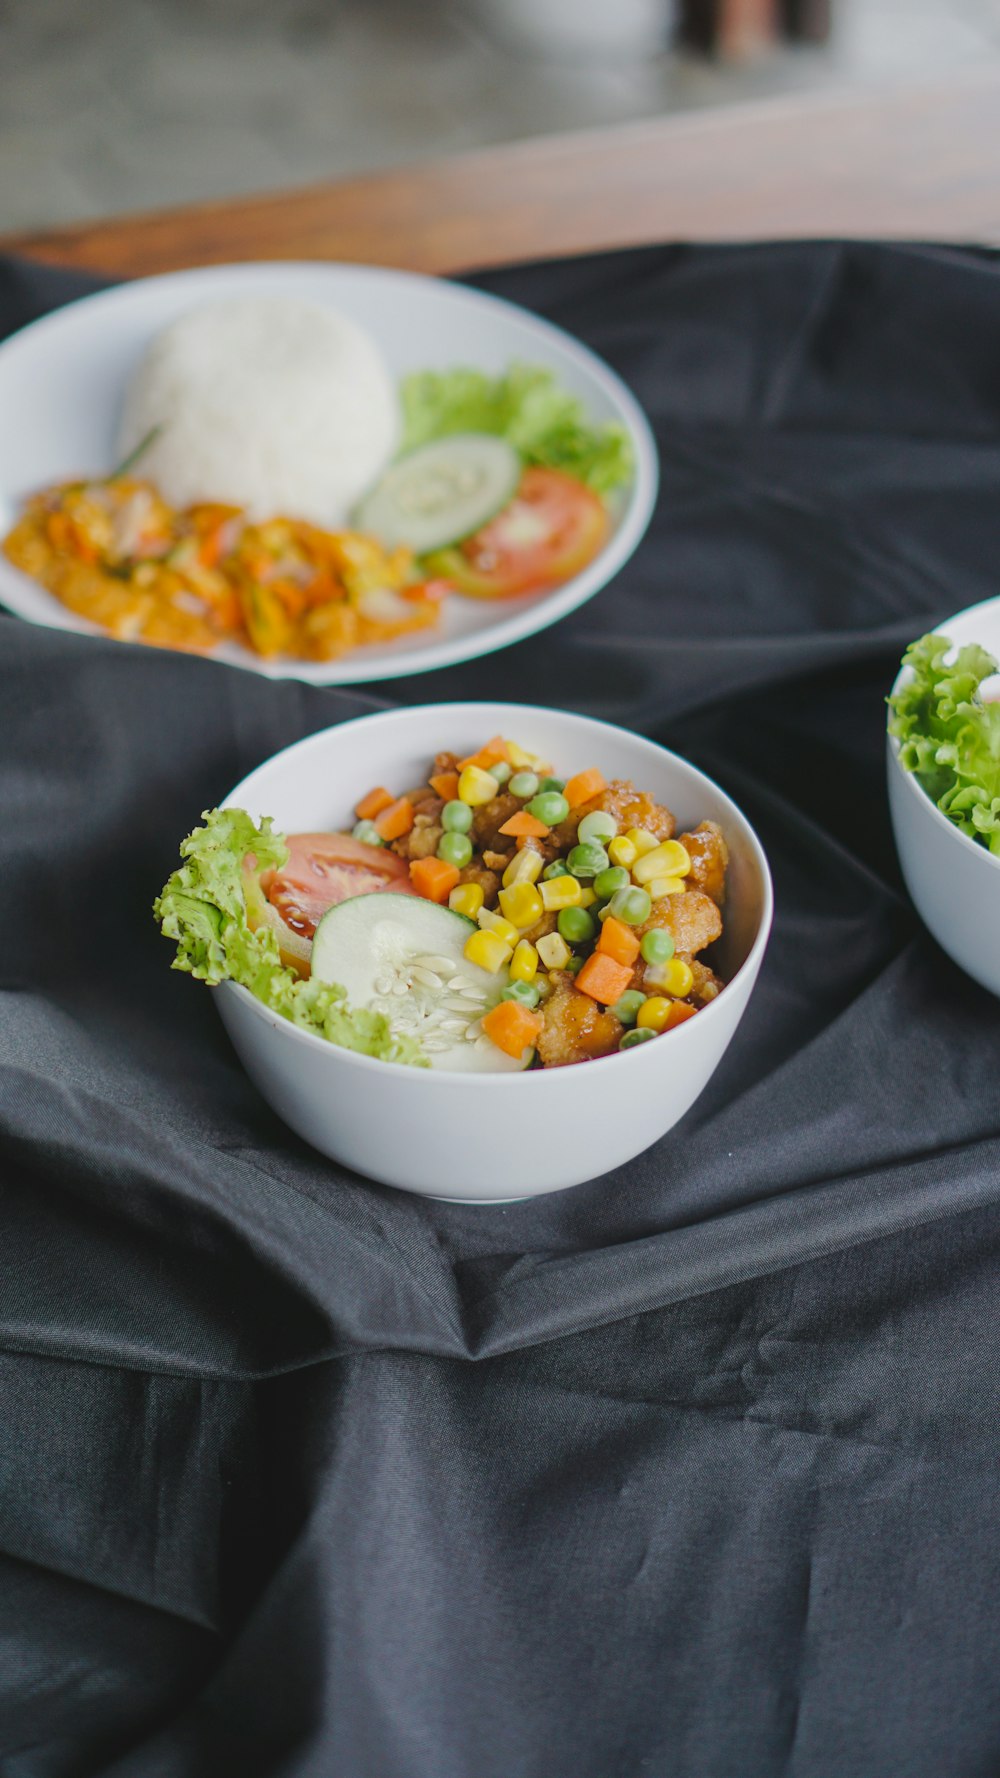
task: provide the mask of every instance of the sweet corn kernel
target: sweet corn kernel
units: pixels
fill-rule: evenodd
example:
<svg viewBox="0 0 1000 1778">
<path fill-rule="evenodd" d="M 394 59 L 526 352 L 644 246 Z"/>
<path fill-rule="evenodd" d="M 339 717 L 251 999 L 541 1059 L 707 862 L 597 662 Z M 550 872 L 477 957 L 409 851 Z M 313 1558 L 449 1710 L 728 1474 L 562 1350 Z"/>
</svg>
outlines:
<svg viewBox="0 0 1000 1778">
<path fill-rule="evenodd" d="M 542 916 L 544 909 L 540 894 L 533 884 L 525 882 L 519 882 L 500 891 L 499 899 L 503 915 L 520 931 L 533 927 Z"/>
<path fill-rule="evenodd" d="M 689 994 L 693 985 L 693 973 L 688 965 L 681 960 L 674 958 L 664 963 L 647 965 L 644 974 L 644 983 L 662 989 L 673 997 L 682 998 Z"/>
<path fill-rule="evenodd" d="M 511 980 L 529 983 L 533 981 L 538 971 L 539 956 L 536 947 L 522 939 L 516 946 L 509 967 Z"/>
<path fill-rule="evenodd" d="M 569 962 L 572 954 L 569 946 L 558 932 L 554 932 L 539 939 L 536 947 L 540 958 L 545 967 L 555 975 Z"/>
<path fill-rule="evenodd" d="M 507 741 L 507 756 L 511 765 L 517 770 L 524 771 L 530 770 L 536 772 L 540 776 L 547 775 L 550 769 L 549 765 L 538 756 L 526 750 L 515 743 Z"/>
<path fill-rule="evenodd" d="M 636 1017 L 636 1026 L 641 1029 L 649 1029 L 658 1033 L 665 1029 L 671 1014 L 671 1001 L 658 995 L 647 999 L 639 1008 Z"/>
<path fill-rule="evenodd" d="M 684 893 L 686 885 L 683 877 L 663 875 L 652 878 L 645 885 L 653 901 L 673 895 Z"/>
<path fill-rule="evenodd" d="M 644 854 L 653 850 L 659 843 L 654 835 L 643 829 L 633 828 L 628 830 L 626 837 L 634 846 L 638 855 Z"/>
<path fill-rule="evenodd" d="M 481 930 L 489 932 L 497 936 L 512 948 L 518 939 L 518 929 L 511 924 L 503 915 L 483 907 L 477 915 L 477 922 Z"/>
<path fill-rule="evenodd" d="M 526 847 L 521 851 L 517 852 L 504 871 L 502 880 L 505 888 L 509 888 L 518 883 L 534 884 L 542 871 L 544 861 L 539 853 L 532 848 Z"/>
<path fill-rule="evenodd" d="M 476 883 L 465 883 L 457 886 L 450 892 L 448 904 L 451 910 L 475 921 L 483 905 L 484 895 L 482 887 Z"/>
<path fill-rule="evenodd" d="M 632 868 L 632 873 L 636 882 L 645 884 L 657 876 L 665 875 L 684 876 L 691 870 L 691 860 L 685 848 L 678 842 L 670 840 L 660 844 L 640 857 Z"/>
<path fill-rule="evenodd" d="M 669 854 L 669 859 L 667 865 L 667 874 L 679 876 L 687 876 L 692 870 L 692 860 L 686 848 L 680 841 L 670 840 L 663 843 L 663 847 Z"/>
<path fill-rule="evenodd" d="M 609 843 L 607 848 L 609 857 L 613 865 L 630 869 L 639 854 L 637 848 L 631 838 L 626 835 L 617 835 Z"/>
<path fill-rule="evenodd" d="M 578 879 L 570 875 L 543 880 L 539 885 L 539 891 L 545 911 L 557 911 L 563 908 L 582 905 L 582 886 Z"/>
<path fill-rule="evenodd" d="M 480 930 L 470 936 L 464 948 L 464 956 L 468 961 L 493 974 L 509 962 L 512 956 L 512 947 L 501 939 L 497 934 L 484 930 Z"/>
<path fill-rule="evenodd" d="M 579 900 L 576 905 L 585 909 L 594 905 L 598 899 L 594 889 L 590 885 L 582 886 Z"/>
<path fill-rule="evenodd" d="M 684 876 L 691 871 L 691 859 L 685 848 L 677 841 L 669 840 L 659 844 L 639 857 L 632 869 L 633 878 L 640 883 L 648 883 L 654 876 Z"/>
<path fill-rule="evenodd" d="M 458 785 L 458 795 L 460 800 L 473 807 L 486 804 L 498 795 L 500 787 L 497 780 L 488 772 L 477 766 L 468 766 L 460 774 Z"/>
</svg>

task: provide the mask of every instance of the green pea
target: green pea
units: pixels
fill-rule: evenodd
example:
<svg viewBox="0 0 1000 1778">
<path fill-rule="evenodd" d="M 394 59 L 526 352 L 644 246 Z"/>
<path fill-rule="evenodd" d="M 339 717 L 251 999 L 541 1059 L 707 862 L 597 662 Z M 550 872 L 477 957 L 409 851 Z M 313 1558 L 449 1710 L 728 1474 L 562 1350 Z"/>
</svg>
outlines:
<svg viewBox="0 0 1000 1778">
<path fill-rule="evenodd" d="M 618 1047 L 621 1052 L 643 1043 L 655 1037 L 658 1033 L 647 1027 L 636 1027 L 625 1032 L 620 1040 Z"/>
<path fill-rule="evenodd" d="M 594 878 L 610 866 L 607 852 L 599 845 L 587 843 L 575 846 L 568 855 L 567 862 L 569 873 L 579 878 Z"/>
<path fill-rule="evenodd" d="M 610 911 L 614 917 L 629 925 L 636 926 L 644 924 L 650 916 L 652 904 L 648 890 L 635 886 L 617 890 L 609 904 Z"/>
<path fill-rule="evenodd" d="M 474 814 L 472 807 L 461 801 L 456 800 L 445 803 L 441 816 L 442 825 L 447 831 L 462 834 L 468 833 L 472 825 Z"/>
<path fill-rule="evenodd" d="M 554 777 L 547 777 L 542 779 L 539 786 L 539 790 L 543 793 L 551 792 L 562 793 L 565 787 L 564 781 Z"/>
<path fill-rule="evenodd" d="M 673 937 L 661 928 L 653 928 L 642 937 L 640 950 L 643 960 L 650 964 L 661 964 L 670 961 L 674 955 L 675 945 Z"/>
<path fill-rule="evenodd" d="M 578 907 L 567 907 L 559 911 L 557 924 L 559 933 L 568 944 L 577 944 L 585 942 L 593 937 L 596 929 L 594 920 L 588 910 Z"/>
<path fill-rule="evenodd" d="M 626 1026 L 634 1026 L 638 1011 L 647 996 L 639 990 L 629 989 L 624 992 L 619 999 L 609 1010 Z"/>
<path fill-rule="evenodd" d="M 532 1009 L 537 1006 L 541 997 L 541 989 L 534 983 L 529 983 L 521 981 L 511 981 L 501 994 L 501 1000 L 514 1001 Z"/>
<path fill-rule="evenodd" d="M 598 810 L 588 814 L 581 820 L 578 830 L 578 837 L 581 842 L 606 843 L 618 834 L 618 824 L 615 818 L 607 812 Z"/>
<path fill-rule="evenodd" d="M 505 761 L 501 760 L 489 766 L 490 775 L 494 777 L 498 784 L 505 784 L 511 778 L 512 770 L 511 766 Z"/>
<path fill-rule="evenodd" d="M 556 792 L 540 792 L 527 804 L 527 812 L 551 828 L 557 826 L 569 816 L 569 805 L 563 794 Z"/>
<path fill-rule="evenodd" d="M 572 956 L 563 967 L 564 972 L 574 976 L 583 967 L 584 959 L 576 956 Z"/>
<path fill-rule="evenodd" d="M 539 781 L 537 775 L 531 772 L 519 772 L 511 777 L 509 781 L 509 791 L 520 798 L 529 799 L 537 793 L 539 786 Z"/>
<path fill-rule="evenodd" d="M 371 820 L 359 820 L 352 831 L 352 837 L 356 840 L 372 846 L 381 846 L 385 843 L 374 824 Z"/>
<path fill-rule="evenodd" d="M 630 882 L 629 872 L 622 866 L 613 866 L 602 871 L 595 877 L 593 885 L 595 893 L 599 899 L 607 901 L 620 889 L 628 887 Z"/>
<path fill-rule="evenodd" d="M 542 875 L 544 880 L 549 880 L 569 874 L 567 868 L 566 863 L 561 859 L 557 859 L 544 868 Z"/>
<path fill-rule="evenodd" d="M 446 831 L 439 842 L 436 856 L 459 869 L 464 868 L 471 860 L 473 853 L 472 843 L 466 834 L 453 831 Z"/>
</svg>

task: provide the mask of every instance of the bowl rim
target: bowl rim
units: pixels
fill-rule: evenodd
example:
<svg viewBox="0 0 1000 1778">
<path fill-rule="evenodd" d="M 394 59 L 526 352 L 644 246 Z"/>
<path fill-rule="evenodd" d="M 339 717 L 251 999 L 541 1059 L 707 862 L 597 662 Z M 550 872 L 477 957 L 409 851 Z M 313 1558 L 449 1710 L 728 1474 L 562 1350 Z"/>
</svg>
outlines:
<svg viewBox="0 0 1000 1778">
<path fill-rule="evenodd" d="M 557 323 L 518 302 L 452 277 L 362 262 L 293 259 L 261 260 L 245 259 L 155 273 L 87 293 L 24 324 L 0 344 L 0 354 L 11 354 L 70 325 L 82 310 L 107 309 L 112 327 L 116 309 L 141 300 L 143 291 L 190 283 L 194 302 L 202 285 L 209 289 L 222 278 L 250 286 L 259 278 L 323 274 L 346 279 L 370 277 L 400 290 L 441 287 L 485 310 L 500 311 L 556 347 L 609 399 L 627 428 L 634 454 L 633 474 L 621 493 L 620 511 L 611 503 L 612 527 L 596 557 L 568 581 L 546 591 L 509 600 L 483 628 L 446 638 L 434 632 L 412 650 L 403 649 L 368 660 L 363 647 L 326 664 L 278 656 L 273 662 L 242 649 L 231 657 L 225 643 L 205 656 L 207 660 L 279 681 L 289 680 L 318 685 L 362 685 L 444 669 L 487 657 L 558 624 L 604 591 L 633 559 L 655 516 L 660 486 L 660 457 L 651 421 L 625 378 L 596 350 Z M 107 633 L 47 595 L 51 606 L 29 615 L 6 601 L 0 585 L 0 606 L 25 622 L 102 637 Z M 38 584 L 0 557 L 0 582 Z"/>
<path fill-rule="evenodd" d="M 916 774 L 905 769 L 900 762 L 900 741 L 888 731 L 893 714 L 890 706 L 887 715 L 886 736 L 890 758 L 897 776 L 920 807 L 932 817 L 932 822 L 971 854 L 985 861 L 992 869 L 1000 869 L 1000 858 L 964 832 L 939 809 L 931 796 L 919 782 Z M 923 633 L 947 635 L 948 626 L 961 619 L 972 618 L 988 608 L 1000 612 L 1000 596 L 995 596 L 953 613 Z M 887 702 L 894 697 L 897 691 L 912 675 L 912 668 L 901 664 L 889 692 Z M 956 642 L 953 647 L 966 646 L 961 642 Z"/>
<path fill-rule="evenodd" d="M 731 796 L 706 773 L 671 749 L 622 727 L 574 712 L 540 705 L 514 704 L 499 700 L 452 700 L 369 712 L 329 726 L 299 739 L 260 762 L 220 802 L 219 807 L 240 806 L 232 801 L 254 775 L 264 767 L 302 751 L 332 733 L 349 732 L 374 721 L 387 726 L 419 716 L 433 718 L 443 713 L 478 709 L 503 712 L 512 717 L 540 715 L 584 723 L 593 730 L 625 738 L 642 749 L 663 756 L 692 773 L 728 804 L 744 828 L 761 879 L 761 909 L 753 941 L 742 964 L 717 996 L 699 1011 L 699 1018 L 718 1018 L 718 1009 L 729 989 L 748 974 L 753 982 L 769 940 L 774 914 L 774 889 L 768 858 L 755 828 Z M 443 1083 L 457 1083 L 465 1089 L 511 1090 L 530 1078 L 554 1081 L 574 1074 L 573 1068 L 527 1069 L 518 1073 L 435 1070 L 421 1070 L 347 1049 L 299 1027 L 264 1005 L 243 985 L 226 979 L 217 986 L 232 993 L 274 1029 L 280 1029 L 301 1043 L 366 1070 L 377 1069 L 380 1076 L 434 1078 Z M 631 1060 L 627 1051 L 600 1058 L 604 1064 L 620 1065 Z M 679 1036 L 683 1026 L 660 1035 L 669 1039 Z M 633 1054 L 640 1054 L 659 1046 L 640 1045 Z"/>
</svg>

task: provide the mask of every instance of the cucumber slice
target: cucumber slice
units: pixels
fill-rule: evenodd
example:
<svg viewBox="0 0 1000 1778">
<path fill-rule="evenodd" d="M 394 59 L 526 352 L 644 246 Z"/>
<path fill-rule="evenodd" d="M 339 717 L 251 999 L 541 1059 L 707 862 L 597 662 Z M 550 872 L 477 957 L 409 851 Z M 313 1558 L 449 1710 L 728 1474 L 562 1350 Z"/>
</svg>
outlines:
<svg viewBox="0 0 1000 1778">
<path fill-rule="evenodd" d="M 522 462 L 517 452 L 505 440 L 486 434 L 455 434 L 419 448 L 394 463 L 356 509 L 355 522 L 389 548 L 405 544 L 420 556 L 473 534 L 513 499 L 522 475 Z"/>
<path fill-rule="evenodd" d="M 491 976 L 464 958 L 464 947 L 475 926 L 471 921 L 442 906 L 416 896 L 384 891 L 348 899 L 331 907 L 318 923 L 312 947 L 311 970 L 313 978 L 344 987 L 350 1006 L 382 1012 L 394 1030 L 419 1039 L 434 1070 L 499 1072 L 522 1070 L 531 1052 L 519 1061 L 508 1057 L 479 1030 L 479 1020 L 498 1000 L 507 980 L 505 971 Z"/>
</svg>

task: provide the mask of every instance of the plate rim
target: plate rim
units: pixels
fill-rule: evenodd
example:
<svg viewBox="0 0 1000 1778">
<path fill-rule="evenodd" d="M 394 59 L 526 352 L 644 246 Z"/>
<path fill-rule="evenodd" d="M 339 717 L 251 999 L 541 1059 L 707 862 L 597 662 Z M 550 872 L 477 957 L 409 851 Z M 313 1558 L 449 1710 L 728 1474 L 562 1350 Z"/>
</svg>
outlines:
<svg viewBox="0 0 1000 1778">
<path fill-rule="evenodd" d="M 0 368 L 5 354 L 22 347 L 26 339 L 65 327 L 82 307 L 126 305 L 138 290 L 231 278 L 249 282 L 263 273 L 325 273 L 334 278 L 359 274 L 395 286 L 444 287 L 481 307 L 499 309 L 530 330 L 551 339 L 611 396 L 625 417 L 635 452 L 635 470 L 620 523 L 599 556 L 571 581 L 483 629 L 379 661 L 359 660 L 360 649 L 332 662 L 256 661 L 226 651 L 239 645 L 228 645 L 198 658 L 277 681 L 292 680 L 323 687 L 367 684 L 440 670 L 488 656 L 553 626 L 607 587 L 628 563 L 649 527 L 656 507 L 660 475 L 659 457 L 650 421 L 629 386 L 605 360 L 576 336 L 523 305 L 455 279 L 400 268 L 349 261 L 280 259 L 235 261 L 192 267 L 119 282 L 79 296 L 32 320 L 0 342 Z M 0 605 L 25 622 L 108 640 L 107 632 L 52 600 L 52 614 L 29 614 L 9 602 L 10 582 L 25 582 L 37 591 L 40 585 L 0 556 Z M 146 648 L 156 644 L 124 644 Z"/>
</svg>

